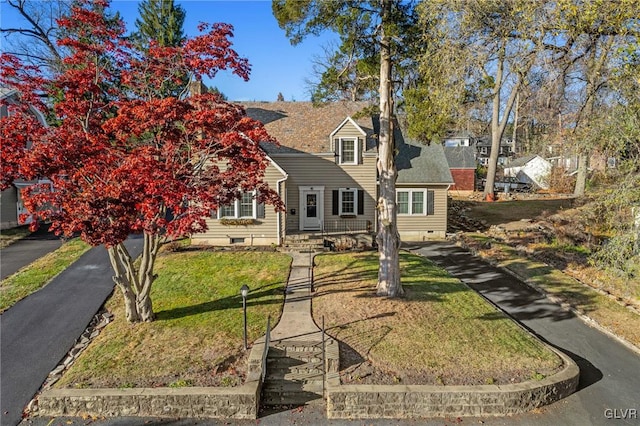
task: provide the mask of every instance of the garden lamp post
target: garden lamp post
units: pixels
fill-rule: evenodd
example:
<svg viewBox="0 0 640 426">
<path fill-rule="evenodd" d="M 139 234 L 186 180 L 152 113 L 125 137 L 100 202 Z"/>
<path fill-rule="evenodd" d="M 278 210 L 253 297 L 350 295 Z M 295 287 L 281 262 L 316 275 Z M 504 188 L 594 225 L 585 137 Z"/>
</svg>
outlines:
<svg viewBox="0 0 640 426">
<path fill-rule="evenodd" d="M 246 299 L 250 289 L 249 288 L 246 284 L 243 284 L 240 290 L 241 296 L 242 296 L 243 306 L 243 323 L 244 329 L 243 333 L 244 343 L 244 349 L 246 350 L 248 349 L 247 340 L 247 326 L 246 303 Z"/>
</svg>

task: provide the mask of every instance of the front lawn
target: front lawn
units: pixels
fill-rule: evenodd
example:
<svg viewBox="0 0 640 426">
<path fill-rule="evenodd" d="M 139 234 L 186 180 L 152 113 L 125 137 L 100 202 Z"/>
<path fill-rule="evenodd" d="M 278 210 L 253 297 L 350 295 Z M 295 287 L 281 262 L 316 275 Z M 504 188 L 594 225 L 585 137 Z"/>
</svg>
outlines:
<svg viewBox="0 0 640 426">
<path fill-rule="evenodd" d="M 291 257 L 279 253 L 263 252 L 233 252 L 186 251 L 182 252 L 163 252 L 158 258 L 156 271 L 159 275 L 152 290 L 152 298 L 157 318 L 155 322 L 132 325 L 125 321 L 121 295 L 116 291 L 105 307 L 115 315 L 114 322 L 107 326 L 56 385 L 56 387 L 116 387 L 199 386 L 232 386 L 241 384 L 247 369 L 243 340 L 242 300 L 239 290 L 243 283 L 251 287 L 247 303 L 248 339 L 250 343 L 264 334 L 268 315 L 273 328 L 279 319 Z"/>
<path fill-rule="evenodd" d="M 342 383 L 479 385 L 486 384 L 503 384 L 541 378 L 557 371 L 561 364 L 559 357 L 465 285 L 425 258 L 402 251 L 401 256 L 402 281 L 406 294 L 404 298 L 394 299 L 376 297 L 378 253 L 324 255 L 316 257 L 315 277 L 317 293 L 313 301 L 313 316 L 318 325 L 324 319 L 328 334 L 340 341 Z"/>
</svg>

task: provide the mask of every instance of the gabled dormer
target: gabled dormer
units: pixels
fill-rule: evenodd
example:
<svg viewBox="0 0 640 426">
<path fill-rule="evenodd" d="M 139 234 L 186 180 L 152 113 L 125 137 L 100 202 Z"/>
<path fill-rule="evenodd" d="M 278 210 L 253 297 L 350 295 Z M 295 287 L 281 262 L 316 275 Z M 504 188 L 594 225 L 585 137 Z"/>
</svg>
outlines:
<svg viewBox="0 0 640 426">
<path fill-rule="evenodd" d="M 355 165 L 362 164 L 362 156 L 365 146 L 367 133 L 349 116 L 330 134 L 330 145 L 335 157 L 336 163 L 342 165 Z"/>
</svg>

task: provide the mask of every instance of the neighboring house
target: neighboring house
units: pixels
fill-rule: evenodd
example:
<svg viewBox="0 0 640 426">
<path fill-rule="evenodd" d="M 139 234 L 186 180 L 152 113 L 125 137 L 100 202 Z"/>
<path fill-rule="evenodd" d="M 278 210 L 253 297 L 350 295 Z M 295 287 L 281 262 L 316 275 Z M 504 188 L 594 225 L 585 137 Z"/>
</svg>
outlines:
<svg viewBox="0 0 640 426">
<path fill-rule="evenodd" d="M 537 188 L 548 189 L 549 187 L 548 181 L 553 166 L 552 163 L 538 155 L 531 155 L 512 160 L 504 169 L 504 177 L 515 177 L 521 182 L 534 184 Z"/>
<path fill-rule="evenodd" d="M 470 133 L 465 131 L 459 133 L 451 132 L 448 136 L 444 138 L 444 147 L 460 147 L 464 146 L 466 147 L 470 147 L 475 145 L 475 139 Z"/>
<path fill-rule="evenodd" d="M 451 173 L 454 183 L 450 190 L 455 191 L 473 192 L 475 189 L 476 168 L 477 164 L 475 157 L 475 148 L 471 146 L 463 146 L 449 147 L 445 146 L 444 151 Z"/>
<path fill-rule="evenodd" d="M 252 194 L 246 194 L 233 205 L 221 208 L 208 222 L 208 232 L 192 236 L 195 243 L 218 245 L 242 244 L 249 245 L 281 244 L 288 235 L 317 232 L 330 233 L 375 232 L 377 195 L 376 142 L 377 122 L 370 117 L 352 118 L 367 105 L 360 102 L 338 102 L 315 108 L 310 102 L 244 102 L 248 116 L 263 122 L 269 133 L 279 141 L 280 145 L 263 144 L 270 161 L 264 179 L 278 192 L 286 207 L 284 213 L 275 213 L 273 207 L 257 205 Z M 446 230 L 447 190 L 452 181 L 441 146 L 429 147 L 403 140 L 401 131 L 396 129 L 398 178 L 397 182 L 398 216 L 398 227 L 402 239 L 406 241 L 431 237 L 444 237 Z"/>
<path fill-rule="evenodd" d="M 476 140 L 475 146 L 476 148 L 476 157 L 479 164 L 483 166 L 488 166 L 492 148 L 491 137 L 484 137 Z M 509 159 L 515 154 L 514 142 L 510 139 L 502 139 L 500 145 L 497 164 L 500 166 L 507 164 Z"/>
<path fill-rule="evenodd" d="M 24 222 L 20 222 L 20 215 L 28 215 L 28 211 L 24 207 L 21 192 L 23 188 L 36 184 L 51 184 L 50 180 L 44 179 L 36 181 L 26 181 L 18 180 L 14 182 L 12 186 L 0 192 L 0 229 L 5 229 L 15 227 L 22 224 L 29 224 L 32 219 L 28 218 Z M 9 116 L 9 110 L 8 105 L 19 101 L 16 90 L 0 87 L 0 118 Z M 44 115 L 39 111 L 33 107 L 29 107 L 30 112 L 46 127 L 46 121 Z"/>
</svg>

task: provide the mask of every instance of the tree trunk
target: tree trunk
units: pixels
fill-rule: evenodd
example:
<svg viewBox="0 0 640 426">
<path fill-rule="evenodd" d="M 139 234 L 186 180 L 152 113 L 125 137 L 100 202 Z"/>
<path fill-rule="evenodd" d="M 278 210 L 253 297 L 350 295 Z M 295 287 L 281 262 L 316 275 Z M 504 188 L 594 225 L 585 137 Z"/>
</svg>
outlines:
<svg viewBox="0 0 640 426">
<path fill-rule="evenodd" d="M 497 166 L 501 139 L 503 135 L 517 95 L 523 80 L 520 77 L 512 89 L 505 106 L 502 118 L 500 118 L 501 100 L 501 93 L 504 85 L 503 78 L 506 49 L 506 40 L 503 44 L 498 53 L 497 67 L 495 81 L 493 96 L 491 124 L 491 132 L 492 138 L 491 153 L 489 159 L 486 182 L 483 194 L 487 199 L 494 199 L 494 186 L 497 170 Z"/>
<path fill-rule="evenodd" d="M 159 236 L 144 233 L 143 250 L 140 260 L 139 270 L 137 269 L 125 246 L 121 243 L 107 249 L 114 273 L 113 279 L 123 294 L 126 318 L 129 323 L 154 321 L 155 316 L 150 295 L 152 285 L 156 278 L 153 272 L 161 240 Z"/>
<path fill-rule="evenodd" d="M 578 163 L 577 168 L 576 181 L 574 189 L 574 196 L 581 197 L 585 195 L 588 167 L 588 155 L 584 153 L 578 154 Z"/>
<path fill-rule="evenodd" d="M 127 321 L 131 323 L 140 322 L 140 318 L 137 307 L 135 291 L 134 293 L 131 283 L 122 263 L 118 251 L 118 246 L 114 246 L 107 249 L 114 273 L 113 280 L 122 293 L 125 310 L 125 314 Z"/>
<path fill-rule="evenodd" d="M 379 175 L 378 224 L 377 240 L 379 253 L 379 272 L 377 288 L 377 294 L 381 296 L 396 297 L 404 294 L 400 279 L 399 254 L 400 239 L 397 227 L 396 195 L 395 186 L 397 175 L 395 160 L 395 147 L 393 136 L 391 120 L 392 116 L 391 95 L 392 91 L 391 74 L 391 62 L 390 41 L 385 28 L 390 18 L 390 0 L 381 0 L 382 7 L 380 45 L 380 128 L 378 142 L 378 154 L 377 167 Z"/>
</svg>

